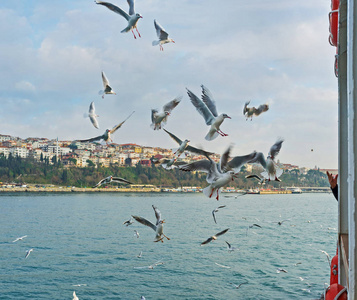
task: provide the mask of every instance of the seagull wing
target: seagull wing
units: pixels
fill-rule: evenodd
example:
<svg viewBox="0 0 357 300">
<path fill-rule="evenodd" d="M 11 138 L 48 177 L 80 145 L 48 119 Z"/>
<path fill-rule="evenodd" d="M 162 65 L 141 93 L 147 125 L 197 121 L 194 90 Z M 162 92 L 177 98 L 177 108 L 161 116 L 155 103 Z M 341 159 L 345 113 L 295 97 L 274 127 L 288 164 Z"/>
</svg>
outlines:
<svg viewBox="0 0 357 300">
<path fill-rule="evenodd" d="M 200 244 L 202 245 L 207 244 L 212 241 L 213 238 L 211 237 L 209 238 L 205 241 Z"/>
<path fill-rule="evenodd" d="M 231 148 L 231 144 L 228 148 L 222 155 L 219 162 L 218 169 L 220 172 L 224 172 L 228 170 L 227 168 L 227 164 L 230 154 Z"/>
<path fill-rule="evenodd" d="M 199 161 L 198 161 L 180 166 L 179 169 L 183 171 L 200 171 L 204 172 L 209 173 L 211 168 L 211 162 L 208 160 L 201 160 Z"/>
<path fill-rule="evenodd" d="M 261 152 L 256 152 L 254 158 L 248 162 L 251 163 L 255 163 L 257 162 L 261 164 L 264 169 L 266 169 L 266 161 L 263 153 Z"/>
<path fill-rule="evenodd" d="M 157 220 L 156 223 L 156 227 L 162 219 L 161 218 L 161 213 L 157 208 L 156 206 L 152 205 L 152 206 L 154 210 L 155 216 Z"/>
<path fill-rule="evenodd" d="M 257 153 L 255 152 L 250 153 L 250 154 L 242 156 L 237 156 L 235 157 L 231 160 L 227 164 L 229 168 L 233 169 L 236 173 L 240 171 L 241 167 L 245 164 L 250 162 L 256 159 L 256 157 Z"/>
<path fill-rule="evenodd" d="M 79 142 L 89 142 L 98 141 L 104 138 L 104 134 L 102 135 L 88 139 L 80 140 L 76 140 Z"/>
<path fill-rule="evenodd" d="M 251 174 L 246 176 L 245 177 L 245 178 L 250 179 L 251 178 L 255 178 L 260 181 L 261 179 L 262 178 L 255 174 Z"/>
<path fill-rule="evenodd" d="M 213 152 L 208 152 L 198 148 L 196 148 L 190 145 L 188 145 L 185 150 L 187 150 L 187 151 L 201 155 L 203 155 L 207 157 L 214 154 Z"/>
<path fill-rule="evenodd" d="M 89 108 L 89 114 L 95 114 L 95 110 L 94 101 L 92 101 Z"/>
<path fill-rule="evenodd" d="M 103 85 L 104 89 L 108 88 L 106 87 L 110 85 L 109 82 L 109 81 L 103 71 L 102 72 L 102 77 Z"/>
<path fill-rule="evenodd" d="M 119 124 L 115 126 L 111 129 L 111 134 L 112 134 L 123 125 L 126 121 L 127 120 L 128 120 L 135 111 L 133 111 L 124 121 Z"/>
<path fill-rule="evenodd" d="M 129 21 L 130 17 L 129 15 L 120 8 L 119 7 L 108 2 L 107 2 L 96 0 L 96 4 L 99 4 L 104 6 L 116 13 L 121 15 L 122 16 L 127 20 Z"/>
<path fill-rule="evenodd" d="M 168 34 L 162 26 L 155 20 L 154 19 L 154 24 L 158 38 L 160 39 L 158 40 L 167 40 L 168 38 Z"/>
<path fill-rule="evenodd" d="M 216 208 L 218 209 L 223 208 L 227 206 L 225 205 L 221 205 Z"/>
<path fill-rule="evenodd" d="M 255 115 L 258 116 L 262 113 L 267 111 L 269 109 L 269 105 L 267 104 L 263 104 L 259 106 L 254 112 Z"/>
<path fill-rule="evenodd" d="M 133 184 L 133 183 L 125 179 L 118 177 L 114 177 L 113 176 L 112 181 L 116 182 L 129 184 Z"/>
<path fill-rule="evenodd" d="M 226 229 L 220 232 L 215 235 L 217 237 L 226 233 L 229 229 L 229 228 Z"/>
<path fill-rule="evenodd" d="M 248 106 L 250 102 L 251 101 L 247 101 L 244 106 L 243 113 L 244 116 L 248 111 Z"/>
<path fill-rule="evenodd" d="M 262 228 L 261 226 L 255 223 L 251 226 L 253 226 L 257 227 Z"/>
<path fill-rule="evenodd" d="M 276 156 L 277 156 L 280 151 L 280 150 L 282 146 L 283 141 L 284 141 L 283 139 L 279 139 L 270 149 L 269 154 L 273 160 Z"/>
<path fill-rule="evenodd" d="M 216 210 L 215 208 L 212 212 L 213 218 L 216 224 L 217 224 L 215 214 Z"/>
<path fill-rule="evenodd" d="M 132 215 L 133 218 L 140 223 L 151 228 L 155 231 L 156 231 L 157 227 L 149 221 L 144 218 L 138 216 Z"/>
<path fill-rule="evenodd" d="M 231 248 L 231 244 L 226 241 L 225 241 L 229 248 Z"/>
<path fill-rule="evenodd" d="M 92 187 L 95 188 L 101 186 L 106 179 L 107 178 L 105 178 L 101 180 L 94 186 Z"/>
<path fill-rule="evenodd" d="M 182 98 L 182 96 L 180 96 L 169 102 L 163 106 L 163 111 L 166 112 L 171 112 L 180 102 Z"/>
<path fill-rule="evenodd" d="M 165 129 L 162 129 L 169 134 L 171 138 L 175 141 L 180 145 L 182 144 L 182 140 L 181 140 L 176 136 Z"/>
<path fill-rule="evenodd" d="M 135 14 L 135 6 L 134 8 L 135 1 L 133 0 L 127 0 L 127 2 L 129 6 L 129 14 L 130 16 Z"/>
<path fill-rule="evenodd" d="M 215 117 L 219 116 L 218 115 L 215 102 L 213 97 L 209 89 L 203 85 L 201 85 L 202 91 L 202 100 L 210 110 Z"/>
<path fill-rule="evenodd" d="M 215 118 L 211 111 L 204 102 L 200 99 L 194 94 L 189 90 L 186 88 L 188 95 L 189 96 L 192 103 L 196 108 L 196 109 L 203 117 L 205 119 L 206 125 L 211 125 L 215 120 Z"/>
</svg>

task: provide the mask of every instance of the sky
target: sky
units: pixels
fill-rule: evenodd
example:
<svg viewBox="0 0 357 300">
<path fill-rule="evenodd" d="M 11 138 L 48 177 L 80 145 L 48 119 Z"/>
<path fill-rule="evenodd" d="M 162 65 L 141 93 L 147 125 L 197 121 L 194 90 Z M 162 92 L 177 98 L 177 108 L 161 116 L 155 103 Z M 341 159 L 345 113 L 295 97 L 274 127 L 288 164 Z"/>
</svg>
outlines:
<svg viewBox="0 0 357 300">
<path fill-rule="evenodd" d="M 65 140 L 85 139 L 101 135 L 105 130 L 123 121 L 131 112 L 136 111 L 112 137 L 115 143 L 135 143 L 140 145 L 173 148 L 178 146 L 163 130 L 155 131 L 151 128 L 151 109 L 160 109 L 168 102 L 179 96 L 183 97 L 179 105 L 172 111 L 165 128 L 183 140 L 189 139 L 191 145 L 221 154 L 233 143 L 232 155 L 245 155 L 255 150 L 266 154 L 279 137 L 285 140 L 277 158 L 280 162 L 293 164 L 301 167 L 338 168 L 338 151 L 337 147 L 338 105 L 337 81 L 333 68 L 336 49 L 328 44 L 330 2 L 323 0 L 292 1 L 288 0 L 228 0 L 222 1 L 204 0 L 136 0 L 134 9 L 144 17 L 137 22 L 141 38 L 134 39 L 132 32 L 120 33 L 127 25 L 125 18 L 90 0 L 15 0 L 0 3 L 0 102 L 0 133 L 24 138 L 31 137 Z M 208 142 L 204 138 L 209 129 L 190 101 L 186 91 L 186 87 L 200 98 L 202 83 L 210 90 L 216 102 L 218 113 L 227 113 L 231 118 L 224 121 L 220 129 L 229 135 Z M 154 25 L 155 18 L 176 42 L 164 45 L 164 52 L 151 43 L 157 39 Z M 244 103 L 250 100 L 251 107 L 269 103 L 269 110 L 250 121 L 243 116 Z M 105 72 L 116 95 L 106 95 L 103 100 L 98 93 L 102 88 L 101 71 Z M 100 129 L 96 129 L 84 115 L 94 101 Z M 123 0 L 112 0 L 112 3 L 128 12 L 128 3 Z"/>
</svg>

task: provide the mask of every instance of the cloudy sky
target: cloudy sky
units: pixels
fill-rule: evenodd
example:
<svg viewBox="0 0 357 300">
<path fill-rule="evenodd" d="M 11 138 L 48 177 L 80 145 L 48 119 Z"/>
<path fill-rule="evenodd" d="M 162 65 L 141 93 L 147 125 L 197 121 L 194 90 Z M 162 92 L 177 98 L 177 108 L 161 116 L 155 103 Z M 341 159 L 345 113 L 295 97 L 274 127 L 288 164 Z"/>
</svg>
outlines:
<svg viewBox="0 0 357 300">
<path fill-rule="evenodd" d="M 194 146 L 221 153 L 234 142 L 233 155 L 243 155 L 255 150 L 268 153 L 270 146 L 280 137 L 285 139 L 278 158 L 281 162 L 295 164 L 301 167 L 337 168 L 337 82 L 333 70 L 335 48 L 328 44 L 329 27 L 328 18 L 330 3 L 324 0 L 293 1 L 289 0 L 227 0 L 223 1 L 203 0 L 137 0 L 135 9 L 143 16 L 137 25 L 142 38 L 134 39 L 132 33 L 119 33 L 126 25 L 126 19 L 91 0 L 18 0 L 2 2 L 0 6 L 0 74 L 1 86 L 0 133 L 22 137 L 45 137 L 50 139 L 71 140 L 94 137 L 124 120 L 135 109 L 135 113 L 113 136 L 114 143 L 136 143 L 141 145 L 172 148 L 177 146 L 164 131 L 151 130 L 151 109 L 158 108 L 178 96 L 184 97 L 170 116 L 165 128 L 182 139 L 188 138 Z M 230 136 L 218 138 L 210 142 L 203 140 L 209 128 L 188 99 L 186 87 L 200 97 L 202 84 L 207 86 L 215 98 L 218 112 L 228 114 L 232 119 L 227 119 L 220 128 Z M 163 53 L 151 45 L 156 36 L 153 22 L 155 18 L 177 43 L 165 44 Z M 249 100 L 254 107 L 267 102 L 270 106 L 269 111 L 248 122 L 242 114 L 244 103 Z M 107 95 L 103 100 L 97 92 L 102 89 L 101 73 L 103 69 L 117 95 Z M 100 129 L 95 129 L 83 115 L 94 100 L 99 120 Z M 128 11 L 126 0 L 112 0 L 112 3 Z"/>
</svg>

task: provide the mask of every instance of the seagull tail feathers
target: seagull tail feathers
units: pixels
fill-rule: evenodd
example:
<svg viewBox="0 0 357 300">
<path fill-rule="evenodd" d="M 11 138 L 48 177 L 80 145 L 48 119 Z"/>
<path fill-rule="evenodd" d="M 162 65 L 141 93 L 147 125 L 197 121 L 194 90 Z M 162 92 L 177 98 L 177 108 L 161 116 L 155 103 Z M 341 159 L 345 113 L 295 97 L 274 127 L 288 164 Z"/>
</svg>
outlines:
<svg viewBox="0 0 357 300">
<path fill-rule="evenodd" d="M 213 189 L 211 185 L 208 186 L 203 189 L 203 194 L 208 197 L 210 197 L 208 198 L 212 197 L 212 195 Z"/>
<path fill-rule="evenodd" d="M 208 132 L 206 136 L 205 135 L 205 139 L 208 141 L 211 141 L 218 137 L 219 133 L 218 135 L 218 132 L 214 132 L 213 134 L 210 130 L 210 132 Z"/>
<path fill-rule="evenodd" d="M 98 93 L 99 95 L 103 95 L 104 94 L 104 90 L 100 90 Z"/>
<path fill-rule="evenodd" d="M 160 41 L 156 40 L 152 42 L 152 46 L 154 46 L 159 45 Z"/>
</svg>

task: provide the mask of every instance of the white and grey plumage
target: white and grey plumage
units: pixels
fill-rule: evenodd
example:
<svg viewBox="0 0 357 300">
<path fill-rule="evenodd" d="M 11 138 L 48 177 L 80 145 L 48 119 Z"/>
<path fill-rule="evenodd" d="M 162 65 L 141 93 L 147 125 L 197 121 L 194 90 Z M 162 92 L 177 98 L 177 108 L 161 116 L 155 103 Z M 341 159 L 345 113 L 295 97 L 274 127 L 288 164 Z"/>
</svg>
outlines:
<svg viewBox="0 0 357 300">
<path fill-rule="evenodd" d="M 141 250 L 140 253 L 136 256 L 139 258 L 141 258 L 143 253 Z"/>
<path fill-rule="evenodd" d="M 232 252 L 236 250 L 237 250 L 237 248 L 232 246 L 229 242 L 225 241 L 227 245 L 227 250 L 228 252 Z"/>
<path fill-rule="evenodd" d="M 231 147 L 230 146 L 222 156 L 218 164 L 208 157 L 208 160 L 202 160 L 187 164 L 179 167 L 180 170 L 187 171 L 201 171 L 207 173 L 206 180 L 210 185 L 203 189 L 203 193 L 208 197 L 211 198 L 216 191 L 216 199 L 219 200 L 220 188 L 224 186 L 234 179 L 237 175 L 243 165 L 252 161 L 255 161 L 256 157 L 256 152 L 253 152 L 247 155 L 241 156 L 237 156 L 229 161 L 228 160 Z"/>
<path fill-rule="evenodd" d="M 249 282 L 244 282 L 242 283 L 241 283 L 237 285 L 233 283 L 229 283 L 231 284 L 237 289 L 239 289 L 243 284 L 247 284 Z"/>
<path fill-rule="evenodd" d="M 279 220 L 278 225 L 282 225 L 284 223 L 282 222 L 289 221 L 289 219 L 285 219 L 285 220 L 280 221 Z"/>
<path fill-rule="evenodd" d="M 163 265 L 164 263 L 160 261 L 155 262 L 154 264 L 147 266 L 138 267 L 134 267 L 134 269 L 154 269 L 155 267 L 159 265 Z"/>
<path fill-rule="evenodd" d="M 141 296 L 141 300 L 145 300 L 147 299 L 143 296 Z"/>
<path fill-rule="evenodd" d="M 216 108 L 215 102 L 210 91 L 203 85 L 201 85 L 202 91 L 202 100 L 197 97 L 196 95 L 186 88 L 189 97 L 192 103 L 196 108 L 196 109 L 203 117 L 207 125 L 211 126 L 210 127 L 209 131 L 205 137 L 206 140 L 210 141 L 214 139 L 219 135 L 224 136 L 228 135 L 221 131 L 220 126 L 224 120 L 224 119 L 228 118 L 230 119 L 231 117 L 224 113 L 219 115 Z"/>
<path fill-rule="evenodd" d="M 159 241 L 163 242 L 164 236 L 167 240 L 171 240 L 163 233 L 163 223 L 165 223 L 163 219 L 161 217 L 161 213 L 157 208 L 156 206 L 152 205 L 156 218 L 156 225 L 155 225 L 146 219 L 145 218 L 133 215 L 132 217 L 137 221 L 142 224 L 151 228 L 154 230 L 156 235 L 155 238 L 154 242 L 159 242 Z"/>
<path fill-rule="evenodd" d="M 128 23 L 127 27 L 122 30 L 121 33 L 132 31 L 134 37 L 136 40 L 136 37 L 133 30 L 135 28 L 139 36 L 140 38 L 141 36 L 137 28 L 137 24 L 138 20 L 143 17 L 138 13 L 135 13 L 134 4 L 134 0 L 127 0 L 127 2 L 129 6 L 129 14 L 128 14 L 120 8 L 119 7 L 108 2 L 107 2 L 96 0 L 95 3 L 98 4 L 102 5 L 106 7 L 116 13 L 119 14 L 125 18 L 128 22 Z"/>
<path fill-rule="evenodd" d="M 330 267 L 331 265 L 331 258 L 329 254 L 325 251 L 323 250 L 319 250 L 326 255 L 329 265 Z"/>
<path fill-rule="evenodd" d="M 174 153 L 175 156 L 176 154 L 178 158 L 184 151 L 188 151 L 195 154 L 206 156 L 212 155 L 215 153 L 205 151 L 201 149 L 197 148 L 194 147 L 188 144 L 191 141 L 187 139 L 186 139 L 183 141 L 179 138 L 165 129 L 162 129 L 166 132 L 167 132 L 172 139 L 179 144 L 179 147 Z"/>
<path fill-rule="evenodd" d="M 76 294 L 74 290 L 73 295 L 73 299 L 71 300 L 79 300 L 79 299 Z"/>
<path fill-rule="evenodd" d="M 164 50 L 162 46 L 163 44 L 170 43 L 170 42 L 174 43 L 176 42 L 172 39 L 168 37 L 168 34 L 164 28 L 155 20 L 154 19 L 154 24 L 158 39 L 160 39 L 152 42 L 153 47 L 154 46 L 159 45 L 160 47 L 160 51 L 162 51 Z"/>
<path fill-rule="evenodd" d="M 33 250 L 34 249 L 30 249 L 26 251 L 25 259 L 26 258 L 27 258 Z"/>
<path fill-rule="evenodd" d="M 123 221 L 123 225 L 126 225 L 127 227 L 133 224 L 134 222 L 132 217 L 130 217 L 130 219 L 124 222 Z"/>
<path fill-rule="evenodd" d="M 208 239 L 201 243 L 201 246 L 209 243 L 212 241 L 216 240 L 218 236 L 225 234 L 229 229 L 230 228 L 228 228 L 224 230 L 208 238 Z"/>
<path fill-rule="evenodd" d="M 139 232 L 136 230 L 134 230 L 134 236 L 137 238 L 141 237 L 140 236 Z"/>
<path fill-rule="evenodd" d="M 155 130 L 160 130 L 162 126 L 162 123 L 166 124 L 168 116 L 170 115 L 172 111 L 180 102 L 182 98 L 181 96 L 180 96 L 171 101 L 164 105 L 162 111 L 160 112 L 156 109 L 152 109 L 151 112 L 151 118 L 152 122 L 151 127 Z"/>
<path fill-rule="evenodd" d="M 102 135 L 92 138 L 81 140 L 76 140 L 79 142 L 91 142 L 103 140 L 107 143 L 111 141 L 112 143 L 111 135 L 115 133 L 131 116 L 135 111 L 133 111 L 125 120 L 117 125 L 116 125 L 111 129 L 106 129 L 106 131 Z"/>
<path fill-rule="evenodd" d="M 269 105 L 267 104 L 263 104 L 258 107 L 259 108 L 253 107 L 248 107 L 248 106 L 250 103 L 250 101 L 249 101 L 245 103 L 243 111 L 243 115 L 246 116 L 246 120 L 248 120 L 250 117 L 252 121 L 253 115 L 258 116 L 262 113 L 267 111 L 269 109 Z"/>
<path fill-rule="evenodd" d="M 26 234 L 25 236 L 19 237 L 12 241 L 14 243 L 18 241 L 22 240 L 28 236 Z"/>
<path fill-rule="evenodd" d="M 93 188 L 96 188 L 102 185 L 107 184 L 114 182 L 119 183 L 131 184 L 133 183 L 125 179 L 118 177 L 114 177 L 111 175 L 99 181 Z"/>
<path fill-rule="evenodd" d="M 288 271 L 284 269 L 280 268 L 277 268 L 277 273 L 284 272 L 284 273 L 288 273 Z"/>
<path fill-rule="evenodd" d="M 104 90 L 100 90 L 99 93 L 99 94 L 103 96 L 102 97 L 104 100 L 104 95 L 107 94 L 112 94 L 116 95 L 116 93 L 115 93 L 110 85 L 109 81 L 103 71 L 102 70 L 101 76 L 102 74 L 102 78 L 103 86 Z"/>
<path fill-rule="evenodd" d="M 176 157 L 174 157 L 170 159 L 166 158 L 161 158 L 159 159 L 155 158 L 151 158 L 151 162 L 155 165 L 161 165 L 164 169 L 169 170 L 174 168 L 178 168 L 180 166 L 188 164 L 186 163 L 188 162 L 181 161 L 177 161 Z"/>
<path fill-rule="evenodd" d="M 257 179 L 259 183 L 257 184 L 265 184 L 265 180 L 267 180 L 263 177 L 259 177 L 258 175 L 254 174 L 249 174 L 251 175 L 246 175 L 245 178 L 249 179 L 253 178 Z"/>
<path fill-rule="evenodd" d="M 265 158 L 263 153 L 259 152 L 256 156 L 255 162 L 259 162 L 265 170 L 261 174 L 265 180 L 270 181 L 281 181 L 279 178 L 283 172 L 283 170 L 278 166 L 274 160 L 280 151 L 282 144 L 284 140 L 282 139 L 278 139 L 278 141 L 271 147 L 268 155 L 266 159 Z"/>
<path fill-rule="evenodd" d="M 99 129 L 99 126 L 97 118 L 98 117 L 100 116 L 95 113 L 95 108 L 93 100 L 90 105 L 89 110 L 88 116 L 91 122 L 95 128 Z"/>
<path fill-rule="evenodd" d="M 213 218 L 215 223 L 217 224 L 215 213 L 219 211 L 219 209 L 226 207 L 226 205 L 221 205 L 219 206 L 212 211 Z"/>
</svg>

